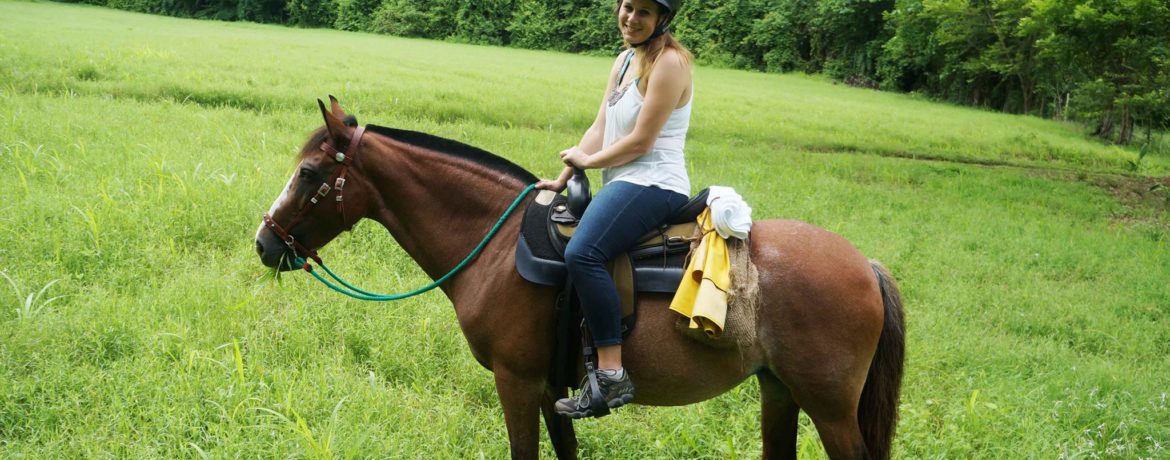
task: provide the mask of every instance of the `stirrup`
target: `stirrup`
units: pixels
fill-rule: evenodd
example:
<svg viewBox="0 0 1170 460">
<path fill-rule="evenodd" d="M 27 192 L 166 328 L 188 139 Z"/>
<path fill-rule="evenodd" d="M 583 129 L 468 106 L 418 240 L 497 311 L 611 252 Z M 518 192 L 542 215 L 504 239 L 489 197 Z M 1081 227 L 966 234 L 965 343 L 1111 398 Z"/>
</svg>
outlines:
<svg viewBox="0 0 1170 460">
<path fill-rule="evenodd" d="M 596 418 L 603 417 L 610 414 L 608 403 L 600 389 L 596 369 L 591 361 L 592 349 L 588 346 L 586 353 L 586 359 L 585 368 L 587 379 L 587 388 L 581 388 L 582 393 L 588 390 L 590 397 L 590 416 Z"/>
<path fill-rule="evenodd" d="M 588 395 L 590 404 L 587 412 L 557 413 L 574 418 L 581 418 L 588 417 L 599 418 L 610 414 L 609 406 L 600 388 L 596 368 L 594 362 L 596 357 L 594 349 L 591 345 L 592 340 L 585 320 L 583 319 L 580 327 L 581 333 L 582 349 L 584 357 L 584 368 L 586 376 L 582 384 L 575 403 L 580 404 L 580 399 Z"/>
</svg>

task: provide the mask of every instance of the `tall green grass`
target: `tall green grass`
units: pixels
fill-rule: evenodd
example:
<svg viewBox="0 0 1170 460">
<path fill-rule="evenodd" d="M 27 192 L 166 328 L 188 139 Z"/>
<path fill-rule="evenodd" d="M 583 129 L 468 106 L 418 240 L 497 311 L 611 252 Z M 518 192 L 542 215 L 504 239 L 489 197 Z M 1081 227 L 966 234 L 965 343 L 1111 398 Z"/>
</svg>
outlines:
<svg viewBox="0 0 1170 460">
<path fill-rule="evenodd" d="M 0 259 L 7 288 L 0 288 L 0 457 L 309 457 L 505 457 L 506 433 L 490 374 L 473 361 L 447 300 L 439 292 L 385 305 L 344 299 L 295 274 L 275 279 L 260 266 L 250 245 L 260 217 L 291 172 L 295 151 L 320 121 L 315 99 L 332 93 L 363 122 L 431 132 L 489 149 L 547 177 L 559 170 L 554 152 L 576 141 L 599 104 L 609 59 L 323 31 L 182 20 L 60 4 L 2 2 L 0 34 Z M 1170 381 L 1170 268 L 1165 189 L 1141 188 L 1145 201 L 1118 195 L 1093 183 L 1154 183 L 1130 170 L 1139 152 L 1090 142 L 1072 125 L 940 105 L 910 97 L 840 87 L 812 78 L 699 68 L 688 160 L 694 184 L 732 184 L 754 205 L 756 218 L 796 218 L 836 231 L 890 267 L 901 283 L 907 304 L 908 362 L 895 455 L 905 458 L 1101 457 L 1156 458 L 1168 456 L 1170 411 L 1165 382 Z M 584 456 L 630 458 L 739 458 L 759 456 L 757 386 L 752 381 L 712 401 L 681 408 L 630 407 L 607 419 L 577 423 Z M 381 229 L 366 221 L 324 250 L 343 273 L 364 286 L 399 292 L 429 281 Z M 806 418 L 799 450 L 804 458 L 825 457 Z M 1141 162 L 1145 175 L 1166 175 L 1170 159 L 1149 156 Z"/>
</svg>

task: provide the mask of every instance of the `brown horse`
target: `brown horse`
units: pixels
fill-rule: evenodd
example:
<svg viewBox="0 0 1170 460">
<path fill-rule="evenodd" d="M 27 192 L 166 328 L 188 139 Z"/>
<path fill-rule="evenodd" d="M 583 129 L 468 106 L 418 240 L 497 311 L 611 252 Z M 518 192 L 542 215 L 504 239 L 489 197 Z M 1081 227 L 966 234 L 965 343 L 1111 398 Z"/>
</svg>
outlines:
<svg viewBox="0 0 1170 460">
<path fill-rule="evenodd" d="M 799 410 L 804 410 L 814 423 L 830 458 L 887 458 L 895 428 L 903 364 L 904 340 L 900 294 L 889 273 L 834 233 L 797 221 L 763 220 L 752 226 L 750 254 L 759 271 L 760 295 L 756 344 L 740 348 L 716 349 L 685 337 L 674 328 L 678 315 L 668 310 L 669 296 L 642 296 L 638 324 L 623 344 L 623 360 L 637 388 L 636 403 L 650 405 L 684 405 L 713 398 L 755 375 L 761 388 L 763 453 L 765 458 L 795 458 Z M 301 256 L 323 246 L 364 217 L 380 222 L 431 278 L 439 278 L 467 256 L 519 193 L 537 178 L 509 161 L 464 144 L 420 133 L 370 126 L 365 134 L 333 99 L 331 110 L 318 100 L 325 122 L 302 147 L 299 166 L 256 234 L 256 248 L 264 265 L 288 271 L 294 246 Z M 559 458 L 575 458 L 577 444 L 570 419 L 555 415 L 552 403 L 566 391 L 549 385 L 555 289 L 523 281 L 513 266 L 521 218 L 514 214 L 470 266 L 439 286 L 452 303 L 474 358 L 493 372 L 514 458 L 537 458 L 541 413 Z M 344 179 L 343 191 L 337 191 L 338 175 Z"/>
</svg>

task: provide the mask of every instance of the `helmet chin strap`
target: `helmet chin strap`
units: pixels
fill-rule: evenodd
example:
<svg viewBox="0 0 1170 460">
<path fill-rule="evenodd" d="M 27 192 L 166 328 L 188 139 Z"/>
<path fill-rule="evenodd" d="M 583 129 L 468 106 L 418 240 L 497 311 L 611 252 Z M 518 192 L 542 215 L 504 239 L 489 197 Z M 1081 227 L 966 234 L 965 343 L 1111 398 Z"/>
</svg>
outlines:
<svg viewBox="0 0 1170 460">
<path fill-rule="evenodd" d="M 668 31 L 669 24 L 673 18 L 673 14 L 664 18 L 655 29 L 651 35 L 644 41 L 629 45 L 633 48 L 643 47 Z"/>
<path fill-rule="evenodd" d="M 635 44 L 631 44 L 631 48 L 636 48 L 644 46 L 660 36 L 665 33 L 665 29 L 661 27 L 657 27 L 651 36 L 644 41 Z"/>
</svg>

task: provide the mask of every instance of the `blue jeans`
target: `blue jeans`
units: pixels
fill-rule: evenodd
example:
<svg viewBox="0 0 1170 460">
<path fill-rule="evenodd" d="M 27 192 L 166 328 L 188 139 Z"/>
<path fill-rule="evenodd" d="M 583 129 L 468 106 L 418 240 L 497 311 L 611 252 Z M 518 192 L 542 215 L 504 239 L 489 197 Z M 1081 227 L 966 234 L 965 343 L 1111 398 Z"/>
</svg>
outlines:
<svg viewBox="0 0 1170 460">
<path fill-rule="evenodd" d="M 568 272 L 581 304 L 583 312 L 596 347 L 621 344 L 620 304 L 615 284 L 606 267 L 608 261 L 632 248 L 640 237 L 663 224 L 669 216 L 688 202 L 688 197 L 676 192 L 619 181 L 614 181 L 604 186 L 589 205 L 565 250 L 565 256 Z"/>
</svg>

